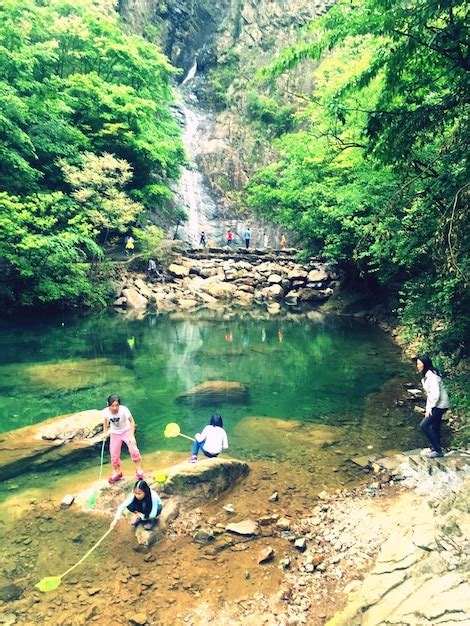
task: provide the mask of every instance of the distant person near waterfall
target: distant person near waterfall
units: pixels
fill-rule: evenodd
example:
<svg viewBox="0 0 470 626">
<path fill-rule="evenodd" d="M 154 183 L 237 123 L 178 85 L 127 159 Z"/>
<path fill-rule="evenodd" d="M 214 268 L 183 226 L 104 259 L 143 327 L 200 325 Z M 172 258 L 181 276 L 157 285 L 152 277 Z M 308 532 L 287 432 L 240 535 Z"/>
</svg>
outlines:
<svg viewBox="0 0 470 626">
<path fill-rule="evenodd" d="M 244 237 L 245 245 L 246 249 L 248 249 L 250 244 L 251 234 L 251 230 L 247 227 L 244 232 L 243 239 Z"/>
<path fill-rule="evenodd" d="M 233 233 L 230 228 L 227 233 L 227 246 L 231 246 L 233 242 L 233 237 L 234 237 Z"/>
<path fill-rule="evenodd" d="M 199 245 L 203 247 L 205 247 L 207 242 L 206 237 L 205 231 L 201 231 Z"/>
</svg>

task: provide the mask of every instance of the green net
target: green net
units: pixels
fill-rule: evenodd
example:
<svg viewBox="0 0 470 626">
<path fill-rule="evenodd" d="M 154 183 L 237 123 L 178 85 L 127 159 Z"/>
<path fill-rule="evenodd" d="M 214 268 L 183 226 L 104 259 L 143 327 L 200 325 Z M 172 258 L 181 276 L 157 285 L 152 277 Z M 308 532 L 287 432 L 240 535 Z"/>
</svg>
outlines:
<svg viewBox="0 0 470 626">
<path fill-rule="evenodd" d="M 43 592 L 48 592 L 54 590 L 60 586 L 62 580 L 61 576 L 49 576 L 51 577 L 45 577 L 34 586 L 40 591 Z"/>
<path fill-rule="evenodd" d="M 161 484 L 165 483 L 167 479 L 167 477 L 165 473 L 163 472 L 156 472 L 154 476 L 155 481 Z"/>
</svg>

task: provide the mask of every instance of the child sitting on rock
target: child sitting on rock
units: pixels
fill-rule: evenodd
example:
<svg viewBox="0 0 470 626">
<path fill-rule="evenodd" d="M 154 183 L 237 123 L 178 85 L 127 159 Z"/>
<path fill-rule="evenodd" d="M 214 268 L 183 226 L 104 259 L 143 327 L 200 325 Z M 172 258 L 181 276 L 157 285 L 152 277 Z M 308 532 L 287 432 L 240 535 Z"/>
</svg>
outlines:
<svg viewBox="0 0 470 626">
<path fill-rule="evenodd" d="M 133 491 L 118 508 L 114 517 L 110 525 L 111 529 L 115 527 L 125 508 L 136 514 L 131 522 L 131 526 L 135 527 L 142 522 L 144 530 L 152 530 L 156 522 L 156 518 L 160 515 L 163 507 L 163 503 L 157 493 L 151 489 L 145 480 L 139 480 L 135 483 Z"/>
<path fill-rule="evenodd" d="M 200 449 L 206 457 L 211 458 L 217 457 L 222 451 L 228 449 L 228 442 L 227 435 L 223 427 L 223 422 L 220 414 L 211 415 L 210 424 L 205 427 L 201 433 L 196 433 L 194 442 L 193 453 L 188 459 L 191 462 L 195 462 L 199 459 L 197 456 Z"/>
</svg>

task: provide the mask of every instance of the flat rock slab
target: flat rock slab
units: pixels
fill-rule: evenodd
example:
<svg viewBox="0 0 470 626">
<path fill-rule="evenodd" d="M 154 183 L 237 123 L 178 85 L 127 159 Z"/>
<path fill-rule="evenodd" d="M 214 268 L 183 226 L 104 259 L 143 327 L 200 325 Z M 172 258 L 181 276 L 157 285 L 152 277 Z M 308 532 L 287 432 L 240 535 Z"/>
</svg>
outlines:
<svg viewBox="0 0 470 626">
<path fill-rule="evenodd" d="M 248 390 L 246 386 L 240 382 L 224 381 L 206 381 L 195 387 L 189 391 L 179 396 L 176 400 L 180 403 L 185 403 L 199 406 L 240 403 L 245 402 L 248 397 Z"/>
<path fill-rule="evenodd" d="M 88 451 L 92 452 L 98 444 L 102 443 L 102 423 L 101 410 L 90 410 L 49 419 L 34 425 L 8 432 L 0 435 L 0 476 L 3 481 L 27 471 L 33 471 L 58 462 L 62 460 L 82 456 Z"/>
<path fill-rule="evenodd" d="M 244 520 L 240 522 L 229 523 L 225 528 L 226 531 L 239 535 L 246 536 L 259 535 L 259 527 L 257 522 L 250 520 Z"/>
<path fill-rule="evenodd" d="M 427 496 L 410 494 L 403 496 L 389 512 L 395 525 L 388 539 L 383 543 L 374 568 L 364 579 L 358 589 L 349 596 L 347 606 L 328 621 L 326 626 L 375 626 L 379 624 L 399 624 L 403 626 L 420 626 L 426 624 L 467 625 L 470 612 L 470 586 L 468 575 L 470 564 L 470 476 L 465 477 L 462 468 L 452 468 L 452 461 L 461 460 L 465 455 L 462 451 L 449 454 L 449 465 L 446 472 L 439 471 L 443 476 L 439 477 L 436 471 L 432 474 L 433 481 L 442 480 L 449 485 L 446 496 L 429 506 Z M 420 459 L 414 450 L 408 457 L 411 464 L 418 457 L 423 477 L 428 477 L 429 460 Z"/>
<path fill-rule="evenodd" d="M 148 483 L 156 492 L 178 497 L 182 503 L 189 502 L 196 498 L 212 497 L 224 491 L 230 487 L 240 478 L 249 474 L 249 466 L 244 462 L 236 459 L 222 458 L 218 457 L 213 459 L 202 459 L 196 463 L 185 461 L 157 471 L 146 470 L 146 479 Z M 131 491 L 135 482 L 134 476 L 130 476 L 110 486 L 106 480 L 94 483 L 75 495 L 75 504 L 86 512 L 92 511 L 98 514 L 113 515 L 119 505 Z M 96 492 L 96 498 L 91 508 L 89 504 L 90 497 Z M 155 481 L 154 476 L 167 478 L 164 483 Z M 168 497 L 164 506 L 164 513 L 167 506 Z"/>
<path fill-rule="evenodd" d="M 298 455 L 298 450 L 309 449 L 315 454 L 322 449 L 328 450 L 328 446 L 338 441 L 343 433 L 343 429 L 339 427 L 321 424 L 303 423 L 294 419 L 290 420 L 263 416 L 247 416 L 237 423 L 231 433 L 231 441 L 242 444 L 245 451 L 266 450 L 280 452 L 284 458 L 291 458 L 295 461 Z"/>
<path fill-rule="evenodd" d="M 213 496 L 224 491 L 233 485 L 235 481 L 249 474 L 249 467 L 247 463 L 236 459 L 222 458 L 218 457 L 211 459 L 202 459 L 195 463 L 183 462 L 161 471 L 168 476 L 163 488 L 165 493 L 171 494 L 175 493 L 187 496 Z"/>
</svg>

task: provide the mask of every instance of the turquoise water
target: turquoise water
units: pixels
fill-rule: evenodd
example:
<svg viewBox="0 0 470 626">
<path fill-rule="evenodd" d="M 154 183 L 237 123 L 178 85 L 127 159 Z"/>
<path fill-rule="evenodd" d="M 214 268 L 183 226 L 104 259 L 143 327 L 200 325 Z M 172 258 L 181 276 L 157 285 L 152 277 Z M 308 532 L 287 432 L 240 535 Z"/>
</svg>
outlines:
<svg viewBox="0 0 470 626">
<path fill-rule="evenodd" d="M 355 319 L 312 315 L 313 319 L 300 315 L 266 319 L 238 316 L 216 319 L 218 314 L 165 316 L 147 315 L 143 320 L 127 319 L 110 311 L 100 314 L 3 321 L 0 327 L 0 431 L 7 431 L 60 415 L 92 408 L 103 408 L 109 393 L 120 393 L 123 403 L 129 407 L 138 425 L 137 437 L 139 446 L 144 453 L 160 449 L 184 450 L 188 443 L 181 439 L 165 439 L 162 433 L 167 422 L 178 422 L 182 431 L 190 435 L 203 428 L 212 413 L 221 412 L 228 435 L 232 435 L 231 453 L 249 458 L 253 454 L 268 458 L 273 452 L 269 440 L 254 450 L 250 443 L 250 427 L 244 432 L 243 420 L 251 416 L 262 416 L 341 428 L 337 443 L 342 449 L 370 445 L 383 449 L 414 446 L 416 442 L 415 425 L 403 427 L 403 414 L 389 415 L 379 391 L 396 376 L 413 380 L 412 365 L 404 361 L 398 348 L 378 329 Z M 200 405 L 196 403 L 183 404 L 177 401 L 179 395 L 208 380 L 236 381 L 246 385 L 247 395 L 243 402 Z"/>
</svg>

